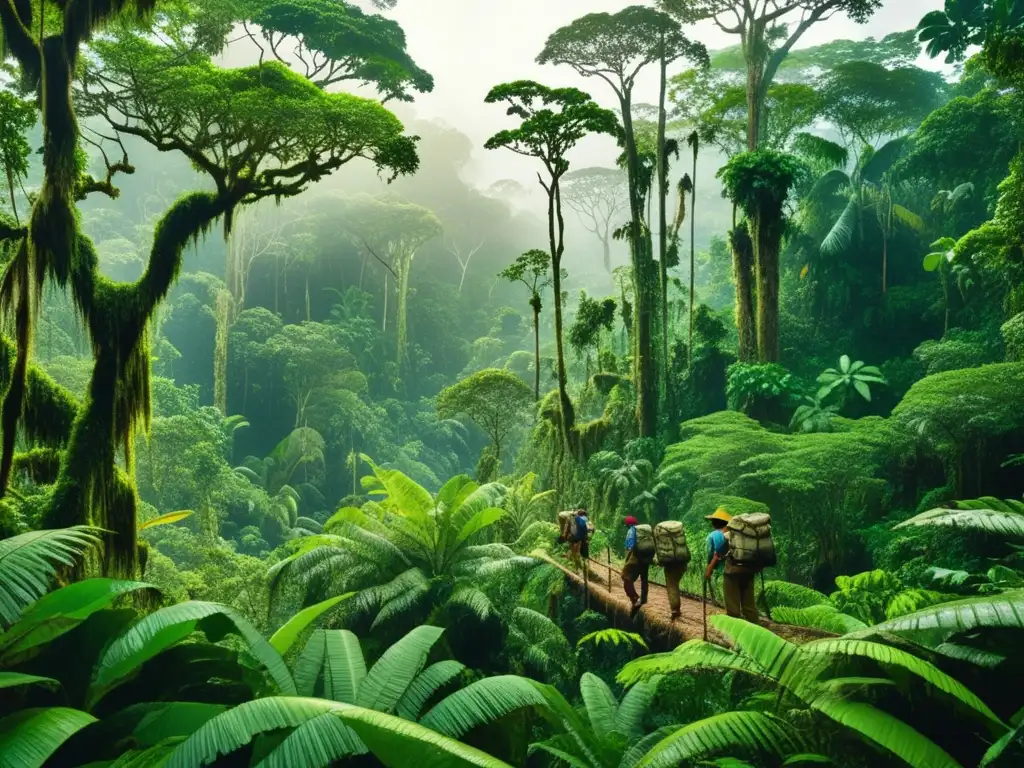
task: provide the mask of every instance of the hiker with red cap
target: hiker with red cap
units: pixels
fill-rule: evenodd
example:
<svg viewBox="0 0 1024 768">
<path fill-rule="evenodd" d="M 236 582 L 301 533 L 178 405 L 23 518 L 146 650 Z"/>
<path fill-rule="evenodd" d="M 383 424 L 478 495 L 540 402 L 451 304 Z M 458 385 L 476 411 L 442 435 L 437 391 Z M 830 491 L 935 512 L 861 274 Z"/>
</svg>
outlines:
<svg viewBox="0 0 1024 768">
<path fill-rule="evenodd" d="M 625 542 L 626 558 L 622 570 L 622 576 L 624 589 L 632 604 L 631 615 L 635 616 L 642 605 L 647 602 L 648 592 L 648 580 L 650 563 L 653 556 L 653 539 L 651 535 L 650 526 L 639 526 L 648 530 L 638 532 L 639 522 L 635 516 L 625 516 L 623 523 L 628 528 Z M 641 581 L 641 592 L 638 596 L 635 587 L 635 581 L 639 577 Z M 650 557 L 647 556 L 646 547 L 646 538 L 650 538 Z"/>
</svg>

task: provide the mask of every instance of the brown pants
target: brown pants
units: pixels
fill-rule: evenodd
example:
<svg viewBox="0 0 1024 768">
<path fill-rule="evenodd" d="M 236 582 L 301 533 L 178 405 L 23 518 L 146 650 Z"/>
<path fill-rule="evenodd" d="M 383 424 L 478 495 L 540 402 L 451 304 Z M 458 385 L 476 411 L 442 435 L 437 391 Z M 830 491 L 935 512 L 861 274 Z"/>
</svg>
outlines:
<svg viewBox="0 0 1024 768">
<path fill-rule="evenodd" d="M 727 563 L 723 579 L 724 600 L 727 614 L 732 617 L 741 618 L 756 624 L 760 620 L 755 599 L 755 580 L 757 573 L 738 566 L 733 566 Z"/>
<path fill-rule="evenodd" d="M 622 576 L 625 593 L 634 605 L 638 600 L 642 603 L 647 603 L 648 593 L 649 563 L 641 563 L 630 551 L 622 568 Z M 637 594 L 634 584 L 638 576 L 641 581 L 641 594 Z"/>
<path fill-rule="evenodd" d="M 667 564 L 663 566 L 665 577 L 669 603 L 673 617 L 680 613 L 680 582 L 686 566 L 681 564 Z"/>
</svg>

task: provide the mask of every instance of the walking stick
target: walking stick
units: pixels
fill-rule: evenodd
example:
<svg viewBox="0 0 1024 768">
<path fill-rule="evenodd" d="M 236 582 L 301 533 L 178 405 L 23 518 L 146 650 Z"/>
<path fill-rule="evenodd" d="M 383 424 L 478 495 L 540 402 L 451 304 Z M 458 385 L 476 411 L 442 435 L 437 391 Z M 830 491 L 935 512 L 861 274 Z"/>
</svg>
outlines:
<svg viewBox="0 0 1024 768">
<path fill-rule="evenodd" d="M 760 577 L 762 590 L 762 598 L 767 616 L 770 621 L 772 620 L 771 611 L 766 592 L 764 572 L 763 569 L 760 573 Z"/>
<path fill-rule="evenodd" d="M 707 603 L 708 581 L 705 577 L 703 581 L 702 617 L 703 625 L 703 639 L 706 643 L 708 639 L 707 622 Z"/>
</svg>

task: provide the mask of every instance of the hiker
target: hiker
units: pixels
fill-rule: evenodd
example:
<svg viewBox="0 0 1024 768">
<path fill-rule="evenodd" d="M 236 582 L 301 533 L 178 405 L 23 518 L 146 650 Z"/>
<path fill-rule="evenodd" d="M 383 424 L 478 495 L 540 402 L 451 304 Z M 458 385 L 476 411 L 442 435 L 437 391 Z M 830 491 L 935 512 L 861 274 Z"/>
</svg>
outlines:
<svg viewBox="0 0 1024 768">
<path fill-rule="evenodd" d="M 585 508 L 575 509 L 571 532 L 569 537 L 570 545 L 570 558 L 577 569 L 582 567 L 581 554 L 584 559 L 589 557 L 589 548 L 588 544 L 589 532 L 589 523 Z"/>
<path fill-rule="evenodd" d="M 682 523 L 677 521 L 663 521 L 654 526 L 655 547 L 658 563 L 664 571 L 671 614 L 669 619 L 675 621 L 681 616 L 680 582 L 691 558 Z"/>
<path fill-rule="evenodd" d="M 624 590 L 631 603 L 631 616 L 635 616 L 647 601 L 649 568 L 654 552 L 653 535 L 649 525 L 641 526 L 635 516 L 626 516 L 622 522 L 628 528 L 625 541 L 626 557 L 622 570 L 622 575 Z M 641 592 L 638 596 L 635 587 L 635 581 L 639 577 L 641 581 Z"/>
<path fill-rule="evenodd" d="M 705 580 L 710 582 L 715 571 L 724 568 L 723 589 L 726 612 L 731 617 L 742 618 L 753 623 L 758 623 L 759 617 L 755 601 L 754 582 L 758 570 L 733 562 L 728 556 L 730 546 L 725 532 L 732 517 L 721 506 L 713 514 L 705 517 L 710 521 L 713 529 L 707 538 L 708 564 L 705 571 Z"/>
</svg>

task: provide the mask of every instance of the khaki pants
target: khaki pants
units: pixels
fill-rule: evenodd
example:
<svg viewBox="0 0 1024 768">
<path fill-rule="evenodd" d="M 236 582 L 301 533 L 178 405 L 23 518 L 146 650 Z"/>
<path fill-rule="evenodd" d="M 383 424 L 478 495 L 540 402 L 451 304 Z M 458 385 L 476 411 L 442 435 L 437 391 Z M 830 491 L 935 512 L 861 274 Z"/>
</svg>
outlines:
<svg viewBox="0 0 1024 768">
<path fill-rule="evenodd" d="M 669 603 L 673 616 L 678 615 L 680 611 L 680 582 L 686 567 L 684 564 L 679 563 L 677 564 L 667 564 L 663 566 Z"/>
<path fill-rule="evenodd" d="M 727 563 L 723 579 L 724 600 L 727 614 L 732 617 L 741 618 L 756 624 L 760 620 L 755 599 L 755 580 L 757 572 Z"/>
<path fill-rule="evenodd" d="M 627 557 L 622 569 L 623 589 L 633 604 L 637 602 L 646 603 L 648 595 L 649 563 L 643 563 L 636 559 L 631 551 Z M 638 576 L 641 581 L 641 594 L 637 594 L 634 584 Z"/>
</svg>

